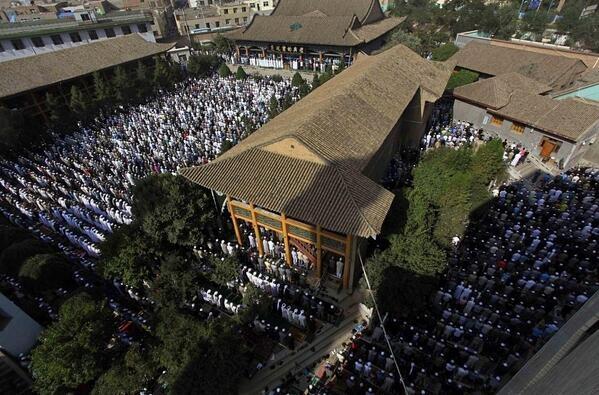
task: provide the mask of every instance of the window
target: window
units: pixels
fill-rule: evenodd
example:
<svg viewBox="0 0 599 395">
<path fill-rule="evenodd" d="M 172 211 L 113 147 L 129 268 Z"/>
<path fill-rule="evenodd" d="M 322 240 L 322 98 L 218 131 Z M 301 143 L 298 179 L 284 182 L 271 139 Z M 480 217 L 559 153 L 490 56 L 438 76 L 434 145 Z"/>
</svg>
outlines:
<svg viewBox="0 0 599 395">
<path fill-rule="evenodd" d="M 495 116 L 492 116 L 491 123 L 492 125 L 497 126 L 501 126 L 503 123 L 503 119 L 499 117 Z"/>
<path fill-rule="evenodd" d="M 200 25 L 199 24 L 195 24 L 195 29 L 199 29 L 200 27 Z"/>
<path fill-rule="evenodd" d="M 269 2 L 267 1 L 265 1 L 264 3 L 263 1 L 263 5 L 264 7 L 268 7 L 269 6 Z"/>
<path fill-rule="evenodd" d="M 115 32 L 113 28 L 107 28 L 106 30 L 105 28 L 105 33 L 108 38 L 111 38 L 116 36 Z"/>
<path fill-rule="evenodd" d="M 140 24 L 136 25 L 138 26 L 138 31 L 141 33 L 146 33 L 148 30 L 146 25 L 144 24 Z"/>
<path fill-rule="evenodd" d="M 62 45 L 64 43 L 61 36 L 59 35 L 53 35 L 52 34 L 51 39 L 54 45 Z"/>
<path fill-rule="evenodd" d="M 205 2 L 203 1 L 199 1 L 199 5 L 204 6 L 205 4 Z"/>
<path fill-rule="evenodd" d="M 97 32 L 95 30 L 91 30 L 87 32 L 89 33 L 88 34 L 90 38 L 90 40 L 97 40 L 98 38 Z"/>
<path fill-rule="evenodd" d="M 80 34 L 77 32 L 72 32 L 74 33 L 70 33 L 70 37 L 72 42 L 75 43 L 81 42 L 82 40 Z"/>
<path fill-rule="evenodd" d="M 215 25 L 217 28 L 220 27 L 220 21 L 215 21 Z"/>
<path fill-rule="evenodd" d="M 239 24 L 239 18 L 235 18 L 235 23 L 238 24 Z"/>
<path fill-rule="evenodd" d="M 1 42 L 0 44 L 0 52 L 4 52 L 5 50 Z"/>
<path fill-rule="evenodd" d="M 245 23 L 246 23 L 248 18 L 247 17 L 243 17 L 244 24 Z"/>
<path fill-rule="evenodd" d="M 255 8 L 255 3 L 250 3 L 250 8 Z"/>
<path fill-rule="evenodd" d="M 230 19 L 226 19 L 225 22 L 226 25 L 230 25 L 231 20 Z"/>
<path fill-rule="evenodd" d="M 241 11 L 245 13 L 246 11 L 246 7 L 242 7 L 241 10 Z"/>
<path fill-rule="evenodd" d="M 90 21 L 90 17 L 89 14 L 81 14 L 81 17 L 82 21 Z"/>
<path fill-rule="evenodd" d="M 525 125 L 513 122 L 515 123 L 512 124 L 511 131 L 517 134 L 522 134 L 524 133 Z"/>
<path fill-rule="evenodd" d="M 12 39 L 11 42 L 15 50 L 23 50 L 25 47 L 21 39 Z"/>
<path fill-rule="evenodd" d="M 224 14 L 228 14 L 228 12 L 229 10 L 225 8 L 224 10 Z"/>
<path fill-rule="evenodd" d="M 124 35 L 128 35 L 132 33 L 131 28 L 128 26 L 122 26 L 121 29 Z"/>
<path fill-rule="evenodd" d="M 32 39 L 31 37 L 32 44 L 33 42 L 34 47 L 44 47 L 45 45 L 42 38 L 40 37 L 33 37 Z"/>
<path fill-rule="evenodd" d="M 206 24 L 206 28 L 210 29 L 210 24 L 208 21 Z"/>
<path fill-rule="evenodd" d="M 233 13 L 237 13 L 237 8 L 233 8 Z"/>
</svg>

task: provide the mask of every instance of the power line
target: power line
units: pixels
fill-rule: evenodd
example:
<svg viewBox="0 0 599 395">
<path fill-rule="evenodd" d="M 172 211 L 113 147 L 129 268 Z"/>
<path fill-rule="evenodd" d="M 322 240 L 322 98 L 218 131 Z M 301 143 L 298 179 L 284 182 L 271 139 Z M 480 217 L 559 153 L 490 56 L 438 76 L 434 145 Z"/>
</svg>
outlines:
<svg viewBox="0 0 599 395">
<path fill-rule="evenodd" d="M 384 322 L 381 315 L 375 298 L 368 278 L 359 248 L 357 248 L 359 260 L 360 260 L 361 268 L 371 297 L 373 301 L 374 307 L 376 312 L 388 347 L 391 354 L 401 383 L 404 391 L 404 395 L 407 395 L 408 393 L 405 383 L 395 356 L 389 339 L 384 325 Z"/>
</svg>

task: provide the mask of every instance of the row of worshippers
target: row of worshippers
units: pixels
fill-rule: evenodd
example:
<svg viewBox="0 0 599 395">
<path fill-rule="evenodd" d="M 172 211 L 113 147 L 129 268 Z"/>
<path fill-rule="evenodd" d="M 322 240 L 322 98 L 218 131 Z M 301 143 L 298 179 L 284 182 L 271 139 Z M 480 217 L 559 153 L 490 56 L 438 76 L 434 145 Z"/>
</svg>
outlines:
<svg viewBox="0 0 599 395">
<path fill-rule="evenodd" d="M 200 289 L 200 295 L 204 301 L 217 307 L 224 311 L 226 311 L 231 314 L 237 314 L 243 309 L 243 305 L 241 304 L 230 301 L 221 293 L 215 290 L 207 289 Z"/>
<path fill-rule="evenodd" d="M 16 159 L 3 158 L 0 162 L 0 210 L 12 222 L 26 228 L 39 230 L 44 240 L 59 246 L 66 253 L 98 258 L 100 251 L 97 245 L 122 224 L 129 224 L 132 220 L 132 199 L 130 188 L 139 179 L 151 174 L 174 173 L 182 167 L 209 162 L 219 154 L 224 141 L 236 143 L 248 133 L 247 123 L 258 126 L 268 121 L 268 105 L 271 95 L 281 98 L 290 92 L 296 100 L 297 93 L 288 80 L 276 81 L 269 78 L 239 80 L 215 76 L 210 78 L 190 79 L 180 83 L 171 91 L 162 91 L 146 103 L 119 109 L 107 114 L 100 113 L 92 123 L 68 135 L 55 131 L 51 142 L 36 152 L 27 151 Z"/>
<path fill-rule="evenodd" d="M 501 186 L 485 217 L 471 226 L 450 256 L 449 269 L 442 279 L 438 291 L 432 293 L 430 303 L 423 312 L 411 314 L 408 318 L 390 317 L 384 324 L 399 367 L 410 393 L 450 394 L 477 391 L 495 393 L 599 289 L 599 269 L 596 261 L 599 239 L 599 170 L 586 168 L 570 170 L 558 176 L 542 178 L 534 189 L 522 183 Z M 368 340 L 382 349 L 387 347 L 382 330 L 376 326 Z"/>
</svg>

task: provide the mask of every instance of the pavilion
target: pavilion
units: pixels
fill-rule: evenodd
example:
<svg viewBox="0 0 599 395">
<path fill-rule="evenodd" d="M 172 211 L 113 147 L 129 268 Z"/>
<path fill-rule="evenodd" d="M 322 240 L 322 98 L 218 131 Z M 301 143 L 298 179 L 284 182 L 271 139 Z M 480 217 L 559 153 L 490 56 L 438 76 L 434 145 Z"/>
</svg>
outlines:
<svg viewBox="0 0 599 395">
<path fill-rule="evenodd" d="M 320 279 L 323 269 L 323 253 L 344 260 L 342 280 L 343 288 L 351 288 L 354 282 L 355 254 L 367 244 L 359 242 L 364 238 L 375 237 L 379 234 L 395 195 L 377 183 L 384 175 L 388 164 L 400 144 L 418 143 L 423 132 L 433 104 L 443 93 L 452 68 L 428 61 L 401 44 L 377 55 L 360 57 L 354 65 L 321 86 L 209 164 L 181 169 L 180 174 L 192 181 L 226 195 L 238 242 L 242 244 L 238 221 L 245 221 L 260 241 L 262 228 L 272 232 L 284 243 L 287 263 L 291 264 L 291 248 L 297 248 L 314 260 L 315 273 Z M 264 253 L 258 242 L 259 253 Z"/>
<path fill-rule="evenodd" d="M 385 17 L 378 0 L 280 0 L 270 16 L 256 15 L 248 25 L 227 35 L 230 39 L 234 40 L 238 59 L 243 63 L 266 67 L 300 69 L 323 69 L 326 65 L 339 63 L 342 58 L 347 65 L 351 64 L 360 51 L 368 53 L 381 47 L 384 35 L 399 25 L 406 18 L 392 17 Z"/>
</svg>

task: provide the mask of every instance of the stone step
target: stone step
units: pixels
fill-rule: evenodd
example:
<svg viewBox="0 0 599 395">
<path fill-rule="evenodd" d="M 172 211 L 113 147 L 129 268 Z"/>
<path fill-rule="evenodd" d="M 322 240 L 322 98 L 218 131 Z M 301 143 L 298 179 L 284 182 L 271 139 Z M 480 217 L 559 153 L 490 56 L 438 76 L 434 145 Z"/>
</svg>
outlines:
<svg viewBox="0 0 599 395">
<path fill-rule="evenodd" d="M 239 391 L 240 395 L 248 395 L 259 394 L 262 389 L 266 386 L 272 388 L 279 384 L 284 376 L 290 371 L 294 373 L 317 360 L 331 350 L 332 346 L 346 339 L 355 325 L 355 321 L 359 321 L 362 318 L 356 304 L 351 310 L 343 321 L 337 326 L 331 326 L 316 336 L 315 340 L 311 343 L 305 345 L 293 355 L 289 353 L 283 355 L 274 362 L 276 367 L 271 370 L 272 363 L 268 364 L 255 376 L 250 380 L 244 380 L 240 383 L 240 387 Z M 284 363 L 280 365 L 277 363 L 283 358 Z"/>
</svg>

